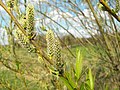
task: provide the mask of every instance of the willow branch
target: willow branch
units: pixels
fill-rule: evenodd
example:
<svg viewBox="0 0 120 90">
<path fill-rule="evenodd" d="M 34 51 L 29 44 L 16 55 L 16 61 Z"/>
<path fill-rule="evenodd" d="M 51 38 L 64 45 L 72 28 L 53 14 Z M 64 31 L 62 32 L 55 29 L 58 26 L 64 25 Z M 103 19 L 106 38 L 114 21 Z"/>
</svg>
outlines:
<svg viewBox="0 0 120 90">
<path fill-rule="evenodd" d="M 116 15 L 109 6 L 104 0 L 99 0 L 100 3 L 105 7 L 106 11 L 108 11 L 111 15 L 117 19 L 117 21 L 119 21 L 120 23 L 120 16 Z"/>
</svg>

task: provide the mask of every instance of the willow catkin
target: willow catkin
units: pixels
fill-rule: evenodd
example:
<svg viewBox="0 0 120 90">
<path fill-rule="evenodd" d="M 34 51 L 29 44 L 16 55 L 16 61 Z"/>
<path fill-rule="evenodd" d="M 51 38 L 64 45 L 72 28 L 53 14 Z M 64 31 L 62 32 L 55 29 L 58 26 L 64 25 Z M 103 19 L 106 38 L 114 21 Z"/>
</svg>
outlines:
<svg viewBox="0 0 120 90">
<path fill-rule="evenodd" d="M 56 39 L 54 43 L 54 59 L 56 64 L 56 68 L 59 73 L 59 75 L 62 75 L 63 73 L 63 64 L 61 58 L 61 47 L 60 43 L 58 39 Z"/>
<path fill-rule="evenodd" d="M 22 32 L 22 31 L 17 28 L 18 29 L 14 30 L 14 34 L 15 38 L 21 46 L 27 48 L 28 52 L 36 52 L 36 51 L 35 47 L 31 44 L 30 45 L 29 40 Z M 18 20 L 20 24 L 21 24 L 25 31 L 26 31 L 26 15 L 24 14 L 22 14 L 20 19 Z"/>
<path fill-rule="evenodd" d="M 46 35 L 47 47 L 47 52 L 48 56 L 52 61 L 53 59 L 53 61 L 55 65 L 56 71 L 60 72 L 59 73 L 59 75 L 63 75 L 63 64 L 61 58 L 61 46 L 59 40 L 56 38 L 55 37 L 54 32 L 52 30 L 48 30 Z"/>
<path fill-rule="evenodd" d="M 29 39 L 33 36 L 34 30 L 34 6 L 30 4 L 27 5 L 26 14 L 26 18 L 27 22 L 26 20 L 27 30 L 28 37 Z"/>
<path fill-rule="evenodd" d="M 52 59 L 54 52 L 53 47 L 54 49 L 54 41 L 55 39 L 54 34 L 52 30 L 48 30 L 46 35 L 47 47 L 47 53 L 50 59 Z"/>
</svg>

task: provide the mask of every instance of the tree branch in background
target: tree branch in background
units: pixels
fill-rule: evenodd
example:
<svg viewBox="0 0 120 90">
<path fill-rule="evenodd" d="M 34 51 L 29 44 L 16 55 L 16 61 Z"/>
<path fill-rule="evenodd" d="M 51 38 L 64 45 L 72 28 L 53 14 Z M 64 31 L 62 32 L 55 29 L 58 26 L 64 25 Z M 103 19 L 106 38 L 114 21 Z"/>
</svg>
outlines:
<svg viewBox="0 0 120 90">
<path fill-rule="evenodd" d="M 105 7 L 106 11 L 108 11 L 111 15 L 117 19 L 117 21 L 119 21 L 120 23 L 120 16 L 116 15 L 116 14 L 109 6 L 104 0 L 99 0 L 100 3 Z"/>
</svg>

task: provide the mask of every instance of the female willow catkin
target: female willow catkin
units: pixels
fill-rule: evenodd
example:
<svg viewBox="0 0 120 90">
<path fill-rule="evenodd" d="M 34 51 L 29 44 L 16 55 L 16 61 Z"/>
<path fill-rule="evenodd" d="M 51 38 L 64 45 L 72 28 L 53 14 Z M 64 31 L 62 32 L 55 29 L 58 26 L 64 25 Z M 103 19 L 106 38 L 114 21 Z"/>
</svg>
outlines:
<svg viewBox="0 0 120 90">
<path fill-rule="evenodd" d="M 27 5 L 26 14 L 26 21 L 27 19 L 26 23 L 27 27 L 27 31 L 28 39 L 31 39 L 34 33 L 34 6 L 30 4 Z"/>
<path fill-rule="evenodd" d="M 17 28 L 18 29 L 14 30 L 14 35 L 19 44 L 23 47 L 27 48 L 28 52 L 36 52 L 36 51 L 35 47 L 31 44 L 30 43 L 28 37 L 26 36 Z M 19 22 L 22 26 L 26 32 L 29 32 L 25 29 L 27 29 L 27 22 L 26 15 L 24 14 L 22 14 L 19 20 Z"/>
<path fill-rule="evenodd" d="M 61 58 L 61 46 L 59 40 L 57 38 L 56 39 L 52 30 L 48 30 L 46 35 L 47 47 L 47 52 L 50 59 L 52 59 L 55 64 L 56 71 L 60 72 L 59 73 L 59 75 L 62 75 L 63 73 L 63 64 Z"/>
<path fill-rule="evenodd" d="M 35 33 L 34 32 L 34 6 L 32 4 L 28 4 L 26 10 L 26 24 L 25 22 L 26 26 L 26 32 L 28 36 L 28 39 L 27 37 L 28 41 L 31 39 L 33 39 Z M 27 43 L 27 47 L 29 51 L 30 52 L 36 52 L 36 50 L 34 46 L 29 43 L 28 45 Z M 24 27 L 24 29 L 25 29 L 25 28 Z"/>
<path fill-rule="evenodd" d="M 57 63 L 60 63 L 61 61 L 61 47 L 60 43 L 58 39 L 57 38 L 54 42 L 54 58 Z"/>
<path fill-rule="evenodd" d="M 63 64 L 61 58 L 61 47 L 60 43 L 58 39 L 56 39 L 54 43 L 54 59 L 56 64 L 56 68 L 59 73 L 59 75 L 62 75 L 63 73 Z"/>
<path fill-rule="evenodd" d="M 53 51 L 54 45 L 54 41 L 55 39 L 54 34 L 52 30 L 48 30 L 46 35 L 47 47 L 47 53 L 50 59 L 52 59 L 53 58 L 54 50 Z"/>
</svg>

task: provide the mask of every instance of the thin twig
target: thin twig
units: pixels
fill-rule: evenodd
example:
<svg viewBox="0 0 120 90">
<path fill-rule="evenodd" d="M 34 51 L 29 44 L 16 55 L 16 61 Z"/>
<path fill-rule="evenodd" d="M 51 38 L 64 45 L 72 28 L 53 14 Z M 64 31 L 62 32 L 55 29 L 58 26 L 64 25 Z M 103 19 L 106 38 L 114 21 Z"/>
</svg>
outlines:
<svg viewBox="0 0 120 90">
<path fill-rule="evenodd" d="M 114 13 L 107 3 L 103 0 L 99 0 L 100 3 L 105 7 L 106 11 L 108 11 L 112 16 L 116 18 L 116 20 L 120 22 L 120 16 L 116 15 L 116 13 Z"/>
</svg>

